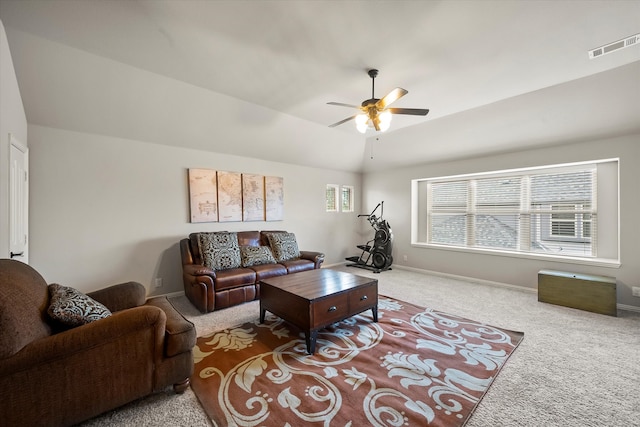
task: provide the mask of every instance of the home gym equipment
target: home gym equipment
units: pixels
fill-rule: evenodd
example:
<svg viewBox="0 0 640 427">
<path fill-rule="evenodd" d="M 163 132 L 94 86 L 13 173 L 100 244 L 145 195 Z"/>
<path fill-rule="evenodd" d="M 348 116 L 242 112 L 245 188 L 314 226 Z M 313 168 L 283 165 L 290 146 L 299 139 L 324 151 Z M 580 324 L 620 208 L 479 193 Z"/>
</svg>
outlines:
<svg viewBox="0 0 640 427">
<path fill-rule="evenodd" d="M 352 262 L 346 266 L 361 268 L 370 270 L 376 273 L 387 270 L 391 270 L 391 266 L 393 262 L 392 252 L 393 242 L 393 234 L 389 223 L 383 219 L 383 206 L 384 202 L 382 200 L 370 214 L 361 214 L 357 217 L 366 217 L 372 227 L 375 231 L 374 238 L 370 240 L 364 245 L 356 245 L 362 251 L 360 255 L 344 258 L 348 261 Z M 376 217 L 375 213 L 379 207 L 381 210 L 380 217 Z"/>
</svg>

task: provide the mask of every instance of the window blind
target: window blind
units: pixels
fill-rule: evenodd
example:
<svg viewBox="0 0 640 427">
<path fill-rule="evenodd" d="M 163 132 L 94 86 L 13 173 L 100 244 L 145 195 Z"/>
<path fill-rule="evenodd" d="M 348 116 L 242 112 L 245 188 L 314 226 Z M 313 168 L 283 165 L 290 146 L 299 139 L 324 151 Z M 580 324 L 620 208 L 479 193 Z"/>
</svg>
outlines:
<svg viewBox="0 0 640 427">
<path fill-rule="evenodd" d="M 578 167 L 561 167 L 550 170 L 522 170 L 517 172 L 469 176 L 464 179 L 443 179 L 427 180 L 427 243 L 469 248 L 484 248 L 510 251 L 555 254 L 566 256 L 596 257 L 597 198 L 596 191 L 597 168 L 595 164 L 585 164 Z"/>
</svg>

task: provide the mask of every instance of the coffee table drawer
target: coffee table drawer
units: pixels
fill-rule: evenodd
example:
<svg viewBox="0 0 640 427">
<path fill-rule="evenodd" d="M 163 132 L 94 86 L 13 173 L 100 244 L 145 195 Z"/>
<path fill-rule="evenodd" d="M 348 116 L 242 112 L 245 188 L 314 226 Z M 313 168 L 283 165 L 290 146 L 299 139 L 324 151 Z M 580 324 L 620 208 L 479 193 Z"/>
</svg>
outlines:
<svg viewBox="0 0 640 427">
<path fill-rule="evenodd" d="M 349 301 L 350 311 L 352 314 L 357 313 L 373 306 L 377 306 L 378 292 L 377 285 L 372 285 L 361 288 L 355 289 L 349 293 Z"/>
<path fill-rule="evenodd" d="M 313 312 L 314 326 L 322 325 L 341 320 L 349 316 L 348 298 L 348 294 L 340 294 L 324 298 L 315 302 L 313 305 Z"/>
</svg>

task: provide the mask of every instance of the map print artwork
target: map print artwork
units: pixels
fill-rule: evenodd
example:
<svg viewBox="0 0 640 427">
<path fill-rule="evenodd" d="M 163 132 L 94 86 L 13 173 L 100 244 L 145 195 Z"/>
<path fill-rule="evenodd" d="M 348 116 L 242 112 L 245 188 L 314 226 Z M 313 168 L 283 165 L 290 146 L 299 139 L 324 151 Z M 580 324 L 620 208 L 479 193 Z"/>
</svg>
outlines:
<svg viewBox="0 0 640 427">
<path fill-rule="evenodd" d="M 217 194 L 217 182 L 216 171 L 205 169 L 189 169 L 190 208 L 191 220 L 192 223 L 208 222 L 218 222 Z"/>
<path fill-rule="evenodd" d="M 265 176 L 265 201 L 266 221 L 280 221 L 284 219 L 284 197 L 283 178 L 281 177 Z"/>
<path fill-rule="evenodd" d="M 213 222 L 258 221 L 283 221 L 284 198 L 283 178 L 279 177 L 204 169 L 195 169 L 188 169 L 190 216 L 190 223 Z"/>
<path fill-rule="evenodd" d="M 242 174 L 243 198 L 243 221 L 265 221 L 265 193 L 264 178 L 262 175 Z"/>
<path fill-rule="evenodd" d="M 218 185 L 219 207 L 219 222 L 242 221 L 242 188 L 241 173 L 218 171 Z"/>
</svg>

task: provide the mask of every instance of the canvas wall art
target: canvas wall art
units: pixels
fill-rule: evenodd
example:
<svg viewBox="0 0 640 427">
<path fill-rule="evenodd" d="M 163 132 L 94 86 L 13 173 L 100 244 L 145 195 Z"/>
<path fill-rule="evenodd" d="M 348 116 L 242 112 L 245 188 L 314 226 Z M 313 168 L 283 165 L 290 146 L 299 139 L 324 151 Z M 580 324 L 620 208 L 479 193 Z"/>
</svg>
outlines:
<svg viewBox="0 0 640 427">
<path fill-rule="evenodd" d="M 214 222 L 218 221 L 217 194 L 217 176 L 216 171 L 205 169 L 189 169 L 188 174 L 189 179 L 190 201 L 190 210 L 191 222 L 195 223 L 204 222 Z"/>
<path fill-rule="evenodd" d="M 253 174 L 193 168 L 188 170 L 190 206 L 190 219 L 191 223 L 208 222 L 263 221 L 279 221 L 284 219 L 284 197 L 283 178 Z"/>
</svg>

